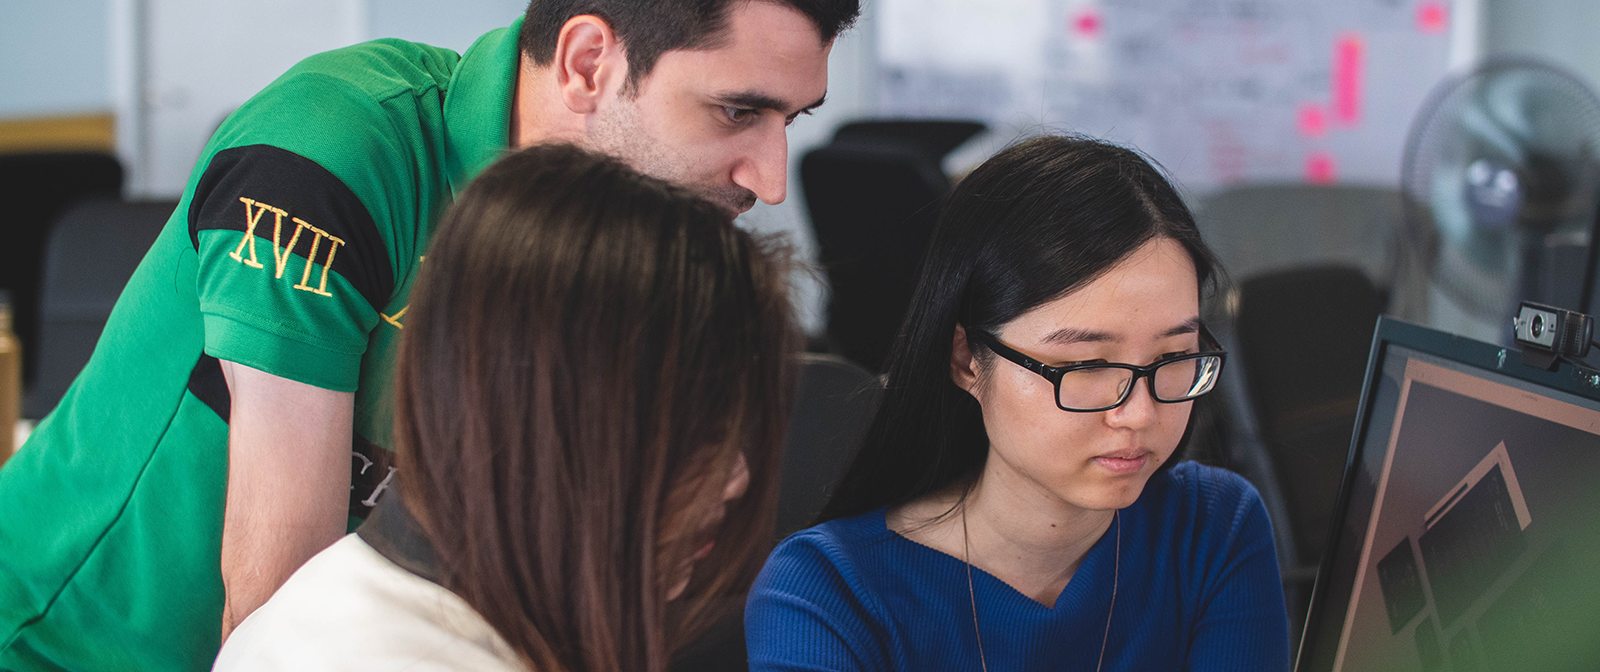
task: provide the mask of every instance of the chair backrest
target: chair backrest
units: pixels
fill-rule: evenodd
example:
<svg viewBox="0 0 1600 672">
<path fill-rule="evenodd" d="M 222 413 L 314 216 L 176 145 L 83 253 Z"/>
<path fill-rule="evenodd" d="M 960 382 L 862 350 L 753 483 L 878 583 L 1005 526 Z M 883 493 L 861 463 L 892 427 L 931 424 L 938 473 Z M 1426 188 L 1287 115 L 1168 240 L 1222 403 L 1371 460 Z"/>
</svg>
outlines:
<svg viewBox="0 0 1600 672">
<path fill-rule="evenodd" d="M 1236 327 L 1240 363 L 1254 402 L 1260 437 L 1268 448 L 1292 517 L 1290 524 L 1303 562 L 1316 562 L 1323 552 L 1351 437 L 1374 327 L 1385 303 L 1382 295 L 1359 269 L 1343 266 L 1320 266 L 1264 274 L 1241 282 Z"/>
<path fill-rule="evenodd" d="M 854 457 L 882 397 L 882 380 L 866 369 L 844 358 L 828 354 L 806 353 L 801 355 L 802 370 L 783 462 L 777 526 L 778 538 L 808 526 L 821 510 L 832 488 Z"/>
<path fill-rule="evenodd" d="M 54 408 L 89 359 L 117 299 L 177 205 L 175 201 L 129 203 L 109 200 L 85 202 L 71 208 L 51 227 L 41 290 L 37 374 L 24 401 L 23 416 L 40 419 Z"/>
<path fill-rule="evenodd" d="M 802 159 L 800 172 L 807 205 L 819 248 L 819 259 L 826 271 L 831 288 L 828 334 L 835 351 L 873 370 L 880 370 L 909 303 L 937 213 L 937 202 L 951 191 L 951 182 L 941 169 L 942 156 L 985 127 L 980 123 L 961 121 L 880 121 L 853 123 L 840 128 L 830 144 L 810 152 Z"/>
<path fill-rule="evenodd" d="M 14 314 L 13 328 L 23 345 L 25 388 L 34 381 L 37 371 L 39 336 L 39 292 L 45 245 L 50 226 L 72 203 L 88 197 L 115 198 L 119 196 L 124 180 L 123 169 L 115 157 L 102 153 L 69 152 L 0 155 L 0 202 L 5 203 L 5 213 L 0 219 L 0 289 L 10 289 Z"/>
<path fill-rule="evenodd" d="M 882 384 L 878 377 L 853 362 L 834 355 L 809 353 L 800 355 L 801 374 L 781 472 L 781 487 L 776 528 L 780 539 L 807 526 L 820 511 L 835 481 L 840 478 L 855 454 L 881 398 Z M 727 616 L 676 654 L 669 668 L 673 672 L 742 672 L 748 669 L 743 624 L 742 596 Z"/>
<path fill-rule="evenodd" d="M 1396 190 L 1371 187 L 1309 185 L 1296 183 L 1240 186 L 1205 197 L 1197 206 L 1197 219 L 1207 243 L 1236 277 L 1246 277 L 1280 269 L 1335 263 L 1358 267 L 1383 287 L 1390 285 L 1396 264 L 1397 242 L 1402 221 L 1401 198 Z"/>
<path fill-rule="evenodd" d="M 1238 286 L 1237 307 L 1229 347 L 1237 353 L 1224 373 L 1231 423 L 1230 464 L 1256 484 L 1271 515 L 1283 573 L 1286 604 L 1295 639 L 1299 637 L 1317 567 L 1325 551 L 1358 408 L 1366 362 L 1377 317 L 1385 308 L 1385 297 L 1359 268 L 1341 265 L 1321 265 L 1266 273 L 1247 278 Z"/>
</svg>

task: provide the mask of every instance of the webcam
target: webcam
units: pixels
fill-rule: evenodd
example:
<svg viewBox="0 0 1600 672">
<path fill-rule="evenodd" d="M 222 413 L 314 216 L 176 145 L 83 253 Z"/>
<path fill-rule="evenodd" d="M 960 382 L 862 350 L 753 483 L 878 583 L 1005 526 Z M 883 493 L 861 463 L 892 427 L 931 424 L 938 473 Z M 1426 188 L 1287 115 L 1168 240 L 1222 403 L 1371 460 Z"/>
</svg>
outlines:
<svg viewBox="0 0 1600 672">
<path fill-rule="evenodd" d="M 1589 352 L 1594 335 L 1594 319 L 1582 313 L 1531 302 L 1521 302 L 1517 316 L 1513 321 L 1516 343 L 1523 348 L 1523 361 L 1540 368 L 1553 369 L 1555 362 L 1561 359 L 1577 359 L 1585 357 Z"/>
</svg>

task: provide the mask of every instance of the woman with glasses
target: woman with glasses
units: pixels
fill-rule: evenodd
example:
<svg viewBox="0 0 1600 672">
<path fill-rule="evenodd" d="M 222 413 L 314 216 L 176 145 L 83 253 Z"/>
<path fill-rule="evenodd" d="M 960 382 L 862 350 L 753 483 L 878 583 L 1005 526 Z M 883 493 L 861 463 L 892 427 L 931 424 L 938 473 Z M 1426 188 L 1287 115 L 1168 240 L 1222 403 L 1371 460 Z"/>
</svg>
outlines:
<svg viewBox="0 0 1600 672">
<path fill-rule="evenodd" d="M 407 313 L 397 364 L 394 434 L 399 488 L 391 489 L 362 528 L 315 556 L 229 636 L 215 665 L 218 671 L 310 670 L 665 671 L 671 653 L 744 592 L 770 542 L 776 507 L 776 472 L 791 396 L 789 355 L 795 342 L 783 258 L 733 225 L 728 212 L 678 187 L 641 175 L 620 162 L 566 146 L 533 146 L 502 158 L 476 178 L 452 207 L 432 241 Z"/>
<path fill-rule="evenodd" d="M 772 553 L 748 601 L 745 626 L 752 670 L 1288 670 L 1289 659 L 1286 615 L 1268 517 L 1253 487 L 1227 471 L 1175 460 L 1190 427 L 1192 400 L 1211 392 L 1226 358 L 1199 323 L 1201 294 L 1214 283 L 1215 263 L 1184 204 L 1163 176 L 1135 152 L 1086 139 L 1044 136 L 1013 146 L 987 161 L 957 185 L 936 228 L 916 294 L 890 364 L 885 398 L 861 450 L 820 517 L 821 524 L 791 536 Z"/>
</svg>

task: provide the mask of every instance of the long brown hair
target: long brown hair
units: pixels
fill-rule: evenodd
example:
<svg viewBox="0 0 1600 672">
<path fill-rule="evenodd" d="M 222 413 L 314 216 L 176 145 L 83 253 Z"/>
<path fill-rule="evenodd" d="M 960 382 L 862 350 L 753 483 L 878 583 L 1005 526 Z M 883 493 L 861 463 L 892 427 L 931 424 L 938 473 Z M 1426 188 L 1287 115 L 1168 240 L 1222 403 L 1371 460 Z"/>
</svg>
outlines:
<svg viewBox="0 0 1600 672">
<path fill-rule="evenodd" d="M 789 355 L 796 343 L 782 257 L 731 224 L 731 215 L 679 188 L 639 174 L 617 161 L 560 144 L 523 149 L 496 162 L 472 183 L 440 224 L 413 292 L 396 374 L 395 441 L 405 503 L 421 520 L 438 559 L 440 582 L 467 601 L 540 672 L 663 670 L 671 650 L 718 617 L 718 607 L 748 587 L 770 543 L 777 494 L 776 474 L 792 388 Z M 741 451 L 749 463 L 750 487 L 721 525 L 712 555 L 699 563 L 687 591 L 668 608 L 667 592 L 700 544 L 701 525 L 715 510 Z"/>
</svg>

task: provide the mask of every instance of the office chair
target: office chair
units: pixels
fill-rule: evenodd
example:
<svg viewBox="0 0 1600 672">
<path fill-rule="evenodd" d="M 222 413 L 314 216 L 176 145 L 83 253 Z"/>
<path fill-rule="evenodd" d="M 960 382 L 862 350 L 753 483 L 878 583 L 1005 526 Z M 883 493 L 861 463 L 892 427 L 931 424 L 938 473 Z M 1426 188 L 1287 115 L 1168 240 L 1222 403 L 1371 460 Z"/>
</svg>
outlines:
<svg viewBox="0 0 1600 672">
<path fill-rule="evenodd" d="M 1298 638 L 1318 566 L 1327 544 L 1354 425 L 1373 331 L 1387 299 L 1360 269 L 1342 265 L 1322 265 L 1266 273 L 1246 279 L 1238 287 L 1233 329 L 1221 338 L 1235 354 L 1225 368 L 1223 389 L 1230 410 L 1229 464 L 1256 485 L 1272 518 L 1293 634 Z"/>
<path fill-rule="evenodd" d="M 42 418 L 54 408 L 89 359 L 119 295 L 177 205 L 175 201 L 129 203 L 97 199 L 81 203 L 65 212 L 50 229 L 40 296 L 36 374 L 24 400 L 23 417 Z"/>
<path fill-rule="evenodd" d="M 1401 198 L 1397 190 L 1373 187 L 1287 183 L 1246 185 L 1223 190 L 1201 200 L 1196 207 L 1197 222 L 1208 245 L 1221 258 L 1230 273 L 1241 278 L 1286 268 L 1332 263 L 1339 263 L 1361 269 L 1380 286 L 1392 286 L 1396 262 L 1396 242 L 1402 219 Z"/>
<path fill-rule="evenodd" d="M 937 204 L 952 188 L 941 167 L 943 156 L 985 128 L 981 123 L 966 121 L 908 120 L 855 122 L 841 127 L 828 145 L 806 153 L 800 171 L 807 206 L 831 290 L 827 335 L 834 351 L 874 371 L 882 371 L 887 353 L 905 315 L 937 213 Z"/>
<path fill-rule="evenodd" d="M 0 155 L 0 202 L 5 204 L 5 216 L 0 218 L 0 237 L 6 241 L 0 248 L 0 289 L 10 289 L 14 315 L 13 328 L 23 346 L 24 389 L 35 379 L 39 342 L 39 291 L 44 248 L 50 225 L 74 202 L 87 197 L 118 198 L 124 181 L 123 169 L 115 157 L 102 153 L 69 152 Z"/>
<path fill-rule="evenodd" d="M 865 435 L 883 392 L 880 378 L 860 366 L 835 355 L 806 353 L 799 355 L 801 373 L 781 471 L 781 482 L 776 527 L 778 540 L 809 525 L 825 503 L 834 483 L 843 475 Z M 743 627 L 743 595 L 729 615 L 681 652 L 672 663 L 671 670 L 687 672 L 741 672 L 748 669 Z"/>
<path fill-rule="evenodd" d="M 853 459 L 877 409 L 883 390 L 881 379 L 855 363 L 835 355 L 804 353 L 799 356 L 803 367 L 784 456 L 776 531 L 778 539 L 809 526 L 823 507 L 833 487 Z"/>
</svg>

